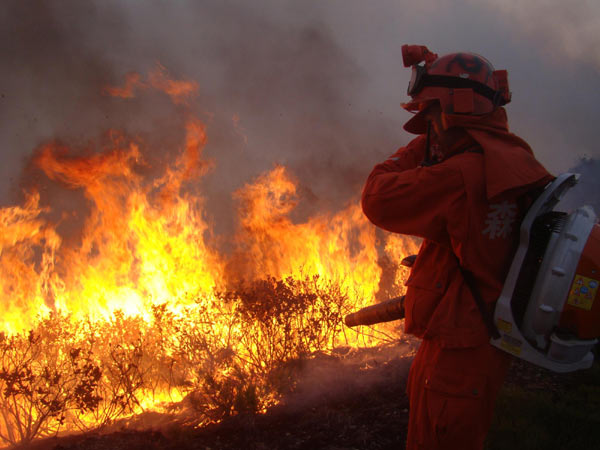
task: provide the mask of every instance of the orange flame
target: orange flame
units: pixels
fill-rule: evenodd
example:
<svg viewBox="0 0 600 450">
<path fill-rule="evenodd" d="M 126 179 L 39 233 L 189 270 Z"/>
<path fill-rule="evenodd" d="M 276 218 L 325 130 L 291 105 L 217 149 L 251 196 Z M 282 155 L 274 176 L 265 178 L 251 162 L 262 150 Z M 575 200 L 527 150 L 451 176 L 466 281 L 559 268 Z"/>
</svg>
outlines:
<svg viewBox="0 0 600 450">
<path fill-rule="evenodd" d="M 193 95 L 198 91 L 198 85 L 195 81 L 179 80 L 174 80 L 170 78 L 165 67 L 157 62 L 155 69 L 149 73 L 147 82 L 142 81 L 141 75 L 135 72 L 131 72 L 126 75 L 125 82 L 122 87 L 114 86 L 107 86 L 102 90 L 106 95 L 123 98 L 131 98 L 135 97 L 137 89 L 148 89 L 152 88 L 167 94 L 175 104 L 180 104 L 184 103 Z"/>
<path fill-rule="evenodd" d="M 142 314 L 152 303 L 182 296 L 185 291 L 208 292 L 216 286 L 221 276 L 219 259 L 204 243 L 203 234 L 207 227 L 202 217 L 201 198 L 186 198 L 178 195 L 181 182 L 196 174 L 202 166 L 199 156 L 204 140 L 197 123 L 193 122 L 188 125 L 187 147 L 176 162 L 174 168 L 169 168 L 163 178 L 148 187 L 133 166 L 141 159 L 139 147 L 131 142 L 126 148 L 115 147 L 107 151 L 87 157 L 61 157 L 57 149 L 50 145 L 42 149 L 35 162 L 50 178 L 61 182 L 70 189 L 82 189 L 85 196 L 92 204 L 91 212 L 86 221 L 81 246 L 72 248 L 61 248 L 58 258 L 59 269 L 51 283 L 54 305 L 58 309 L 85 314 L 105 314 L 116 309 L 122 309 L 131 314 Z M 158 199 L 152 199 L 152 188 L 159 188 Z M 191 280 L 200 285 L 190 287 Z"/>
<path fill-rule="evenodd" d="M 193 81 L 177 80 L 173 80 L 169 78 L 166 68 L 159 63 L 157 63 L 155 70 L 150 73 L 149 78 L 149 82 L 152 87 L 169 95 L 173 102 L 177 104 L 183 103 L 188 98 L 197 92 L 198 88 L 198 84 Z"/>
<path fill-rule="evenodd" d="M 288 217 L 298 202 L 296 195 L 296 185 L 283 166 L 278 166 L 269 173 L 261 176 L 252 184 L 248 184 L 234 195 L 240 202 L 239 215 L 242 229 L 236 238 L 239 246 L 247 258 L 242 269 L 235 267 L 238 272 L 249 274 L 254 278 L 267 274 L 280 278 L 292 277 L 296 279 L 315 275 L 338 283 L 351 293 L 356 300 L 373 298 L 378 286 L 381 271 L 377 263 L 375 228 L 368 223 L 356 202 L 336 214 L 325 214 L 311 218 L 307 222 L 296 224 Z"/>
<path fill-rule="evenodd" d="M 110 96 L 124 98 L 132 98 L 135 96 L 135 92 L 136 88 L 145 86 L 141 81 L 141 75 L 135 72 L 132 72 L 128 74 L 127 73 L 124 86 L 120 87 L 114 86 L 108 86 L 103 89 L 104 93 Z"/>
</svg>

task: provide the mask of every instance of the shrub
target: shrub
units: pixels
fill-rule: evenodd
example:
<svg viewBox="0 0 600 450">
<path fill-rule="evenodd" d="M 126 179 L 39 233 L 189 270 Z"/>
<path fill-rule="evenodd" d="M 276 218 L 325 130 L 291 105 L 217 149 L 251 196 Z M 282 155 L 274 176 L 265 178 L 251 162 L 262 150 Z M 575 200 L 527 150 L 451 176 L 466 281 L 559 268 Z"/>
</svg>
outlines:
<svg viewBox="0 0 600 450">
<path fill-rule="evenodd" d="M 37 437 L 53 435 L 61 430 L 78 429 L 83 430 L 108 425 L 117 419 L 142 412 L 148 404 L 154 408 L 159 400 L 170 402 L 171 411 L 185 411 L 197 423 L 214 422 L 235 414 L 261 411 L 275 403 L 281 394 L 292 389 L 299 363 L 317 352 L 329 351 L 342 341 L 342 316 L 350 307 L 347 296 L 335 282 L 325 283 L 317 277 L 299 280 L 268 277 L 213 296 L 203 296 L 183 305 L 165 303 L 152 306 L 151 318 L 129 317 L 117 310 L 109 319 L 94 321 L 77 321 L 68 316 L 53 314 L 41 321 L 28 333 L 0 337 L 0 440 L 8 444 L 26 443 Z"/>
</svg>

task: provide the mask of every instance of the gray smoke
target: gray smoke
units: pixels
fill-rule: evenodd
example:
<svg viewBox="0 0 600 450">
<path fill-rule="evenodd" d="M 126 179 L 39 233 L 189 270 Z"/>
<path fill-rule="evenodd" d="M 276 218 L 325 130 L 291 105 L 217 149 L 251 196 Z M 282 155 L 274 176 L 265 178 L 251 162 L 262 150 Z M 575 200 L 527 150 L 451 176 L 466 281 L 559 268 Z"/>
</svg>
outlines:
<svg viewBox="0 0 600 450">
<path fill-rule="evenodd" d="M 585 157 L 580 160 L 578 164 L 570 169 L 569 172 L 580 174 L 579 182 L 565 194 L 565 196 L 561 201 L 559 209 L 566 211 L 571 211 L 584 205 L 589 205 L 594 209 L 596 216 L 600 217 L 600 160 Z"/>
<path fill-rule="evenodd" d="M 597 38 L 587 30 L 598 20 L 598 8 L 588 2 L 571 2 L 574 17 L 582 18 L 582 28 L 574 35 L 586 52 L 573 51 L 573 32 L 564 24 L 564 9 L 559 2 L 550 3 L 544 13 L 544 26 L 532 26 L 532 8 L 497 7 L 495 2 L 379 0 L 376 4 L 353 0 L 319 2 L 216 0 L 167 2 L 156 0 L 138 2 L 111 0 L 50 2 L 6 0 L 0 13 L 1 62 L 4 70 L 0 74 L 0 144 L 3 160 L 0 181 L 0 201 L 4 205 L 14 202 L 20 172 L 32 150 L 44 140 L 56 138 L 81 145 L 98 138 L 109 128 L 120 128 L 143 137 L 155 156 L 167 153 L 179 145 L 183 112 L 158 95 L 126 100 L 102 96 L 102 86 L 120 84 L 128 71 L 146 73 L 160 61 L 174 78 L 197 80 L 201 90 L 191 109 L 207 123 L 208 143 L 204 154 L 216 161 L 216 169 L 201 181 L 216 221 L 225 230 L 231 227 L 231 192 L 277 163 L 285 164 L 300 183 L 307 210 L 335 208 L 357 195 L 370 168 L 412 138 L 400 129 L 409 116 L 400 107 L 410 72 L 401 65 L 400 48 L 403 43 L 425 44 L 440 54 L 461 50 L 483 53 L 498 68 L 508 68 L 514 101 L 508 106 L 511 128 L 531 144 L 539 159 L 554 173 L 573 167 L 582 156 L 599 157 L 595 133 L 600 96 L 598 70 Z"/>
<path fill-rule="evenodd" d="M 527 36 L 529 40 L 533 40 L 547 58 L 553 59 L 557 63 L 571 63 L 575 65 L 586 63 L 595 66 L 596 70 L 600 70 L 600 35 L 598 31 L 600 24 L 600 4 L 593 0 L 575 0 L 568 2 L 560 0 L 546 0 L 542 3 L 534 2 L 524 2 L 517 0 L 505 0 L 501 2 L 490 0 L 483 2 L 493 11 L 497 11 L 502 21 L 515 24 L 521 33 Z M 481 0 L 471 0 L 472 4 L 481 3 Z"/>
</svg>

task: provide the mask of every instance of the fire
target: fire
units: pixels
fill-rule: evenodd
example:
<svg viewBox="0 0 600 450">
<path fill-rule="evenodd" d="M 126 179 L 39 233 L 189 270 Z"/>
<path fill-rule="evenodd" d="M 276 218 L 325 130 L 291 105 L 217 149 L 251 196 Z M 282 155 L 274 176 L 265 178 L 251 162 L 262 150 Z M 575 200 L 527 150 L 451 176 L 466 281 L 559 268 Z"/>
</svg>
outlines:
<svg viewBox="0 0 600 450">
<path fill-rule="evenodd" d="M 70 148 L 53 141 L 42 145 L 34 155 L 31 166 L 53 184 L 53 192 L 77 192 L 83 199 L 81 211 L 61 212 L 36 184 L 26 190 L 24 204 L 0 209 L 0 284 L 4 305 L 0 351 L 0 440 L 13 444 L 68 429 L 86 429 L 107 424 L 117 419 L 170 403 L 190 413 L 196 423 L 207 423 L 240 411 L 261 411 L 277 401 L 276 376 L 287 361 L 336 347 L 379 344 L 383 336 L 342 329 L 342 315 L 372 303 L 380 288 L 382 251 L 395 261 L 414 250 L 412 242 L 386 237 L 385 250 L 374 227 L 362 215 L 357 198 L 339 211 L 320 214 L 298 222 L 290 217 L 300 201 L 294 176 L 283 166 L 277 166 L 236 191 L 239 224 L 231 254 L 221 252 L 209 223 L 210 215 L 196 181 L 217 166 L 202 156 L 207 137 L 204 125 L 189 113 L 181 146 L 161 173 L 148 169 L 144 142 L 112 130 L 107 144 L 99 150 Z M 171 80 L 161 65 L 144 82 L 139 74 L 129 74 L 123 87 L 107 88 L 104 93 L 123 98 L 132 97 L 137 89 L 157 88 L 183 107 L 198 88 L 194 82 Z M 397 277 L 393 284 L 400 290 L 403 279 Z"/>
<path fill-rule="evenodd" d="M 36 317 L 36 311 L 42 311 L 47 312 L 44 295 L 52 269 L 55 253 L 60 244 L 60 239 L 53 229 L 47 226 L 39 216 L 45 211 L 39 205 L 39 193 L 27 193 L 24 205 L 0 209 L 0 218 L 2 229 L 0 262 L 2 277 L 2 296 L 4 304 L 3 328 L 8 331 L 20 331 L 30 323 L 30 319 Z M 36 270 L 33 260 L 36 253 L 35 249 L 43 245 L 41 256 L 44 265 L 41 271 Z"/>
<path fill-rule="evenodd" d="M 296 184 L 289 176 L 284 167 L 279 166 L 234 194 L 240 202 L 239 214 L 241 225 L 241 231 L 236 237 L 244 255 L 250 258 L 239 272 L 251 274 L 254 279 L 263 274 L 269 274 L 278 278 L 288 278 L 301 279 L 307 276 L 319 275 L 337 283 L 346 291 L 351 292 L 355 299 L 372 298 L 377 290 L 381 270 L 377 264 L 377 255 L 375 230 L 364 217 L 357 202 L 351 204 L 336 214 L 325 214 L 311 218 L 306 223 L 294 224 L 289 217 L 297 202 L 296 193 Z"/>
<path fill-rule="evenodd" d="M 147 81 L 143 81 L 139 73 L 132 72 L 127 74 L 124 86 L 108 86 L 104 88 L 104 93 L 110 96 L 124 98 L 134 98 L 137 90 L 152 89 L 161 91 L 169 95 L 173 102 L 177 104 L 184 103 L 198 91 L 198 84 L 192 81 L 178 80 L 174 80 L 170 78 L 165 67 L 158 62 L 154 69 L 149 73 Z"/>
<path fill-rule="evenodd" d="M 420 246 L 420 239 L 416 238 L 411 238 L 396 234 L 390 234 L 387 238 L 384 251 L 387 258 L 393 262 L 395 269 L 394 278 L 392 284 L 398 286 L 404 283 L 408 276 L 408 272 L 407 268 L 402 266 L 402 260 L 404 257 L 417 254 Z"/>
<path fill-rule="evenodd" d="M 105 318 L 118 308 L 130 315 L 147 313 L 151 305 L 171 299 L 179 299 L 189 292 L 193 295 L 210 293 L 222 282 L 222 264 L 219 257 L 203 240 L 207 226 L 202 216 L 202 198 L 190 195 L 179 196 L 181 184 L 205 170 L 207 164 L 199 158 L 205 139 L 202 126 L 196 121 L 188 122 L 185 147 L 175 162 L 161 178 L 149 182 L 136 172 L 136 165 L 143 163 L 139 146 L 132 142 L 124 143 L 121 136 L 115 135 L 108 150 L 86 156 L 69 156 L 66 149 L 50 143 L 40 148 L 33 162 L 48 177 L 69 189 L 80 190 L 91 206 L 83 227 L 81 241 L 73 245 L 64 244 L 54 248 L 48 248 L 49 239 L 35 238 L 43 245 L 45 254 L 55 255 L 47 261 L 52 266 L 44 269 L 49 274 L 44 283 L 44 298 L 51 308 L 72 314 L 79 319 L 88 316 Z M 20 294 L 25 299 L 29 293 L 25 288 Z M 50 223 L 45 223 L 43 229 L 52 229 Z M 25 311 L 23 317 L 32 316 Z"/>
</svg>

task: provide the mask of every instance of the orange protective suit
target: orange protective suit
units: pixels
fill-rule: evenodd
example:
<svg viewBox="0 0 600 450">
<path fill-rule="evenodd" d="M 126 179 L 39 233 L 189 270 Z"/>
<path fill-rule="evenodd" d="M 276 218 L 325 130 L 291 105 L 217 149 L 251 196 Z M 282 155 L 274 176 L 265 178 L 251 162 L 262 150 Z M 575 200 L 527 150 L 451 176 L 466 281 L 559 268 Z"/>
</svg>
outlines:
<svg viewBox="0 0 600 450">
<path fill-rule="evenodd" d="M 365 185 L 362 198 L 363 211 L 374 224 L 388 231 L 419 236 L 424 240 L 407 282 L 405 331 L 424 339 L 411 367 L 407 388 L 411 408 L 406 449 L 481 449 L 492 417 L 495 398 L 503 382 L 509 357 L 489 344 L 489 334 L 468 286 L 463 278 L 459 265 L 473 274 L 478 288 L 490 311 L 499 295 L 518 241 L 518 226 L 531 200 L 531 192 L 554 179 L 534 157 L 528 144 L 508 131 L 505 109 L 499 108 L 492 113 L 484 116 L 442 115 L 446 125 L 463 127 L 469 135 L 464 149 L 434 166 L 419 166 L 425 155 L 425 136 L 420 136 L 373 169 Z"/>
</svg>

